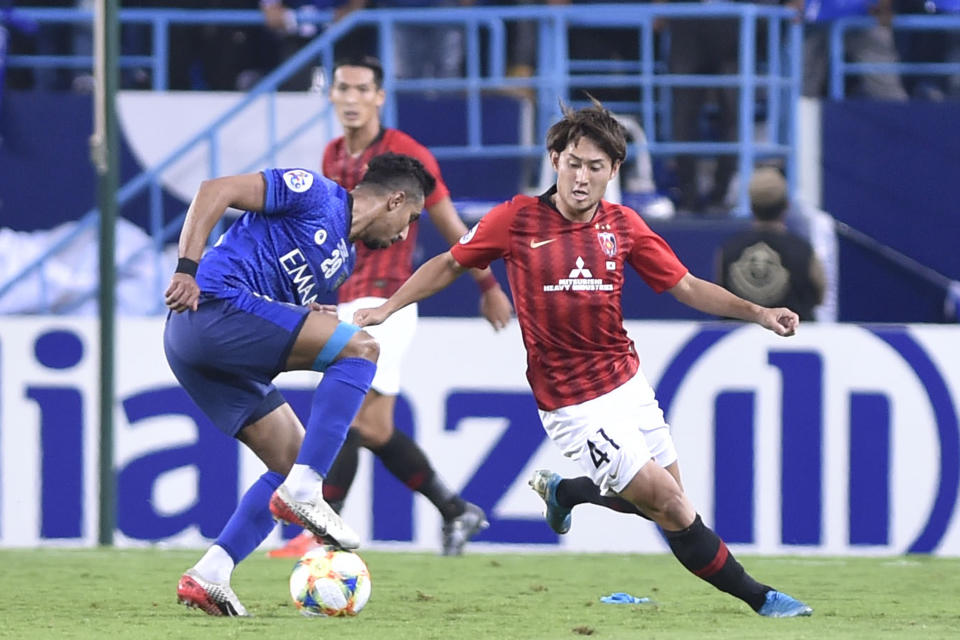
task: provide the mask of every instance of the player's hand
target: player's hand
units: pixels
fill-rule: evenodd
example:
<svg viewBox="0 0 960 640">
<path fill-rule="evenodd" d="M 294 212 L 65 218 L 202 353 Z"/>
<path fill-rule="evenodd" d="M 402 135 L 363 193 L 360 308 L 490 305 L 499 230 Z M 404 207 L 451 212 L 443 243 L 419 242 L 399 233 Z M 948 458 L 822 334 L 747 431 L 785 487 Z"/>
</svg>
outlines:
<svg viewBox="0 0 960 640">
<path fill-rule="evenodd" d="M 481 295 L 480 308 L 481 313 L 494 329 L 498 331 L 506 327 L 512 317 L 513 309 L 511 302 L 503 290 L 498 286 L 487 290 Z"/>
<path fill-rule="evenodd" d="M 758 322 L 764 327 L 776 333 L 781 336 L 791 336 L 795 334 L 800 322 L 799 317 L 796 313 L 787 308 L 764 308 L 761 316 Z"/>
<path fill-rule="evenodd" d="M 175 273 L 165 293 L 165 303 L 167 307 L 174 311 L 179 313 L 188 309 L 196 311 L 200 292 L 199 287 L 194 277 L 185 273 Z"/>
<path fill-rule="evenodd" d="M 382 323 L 388 318 L 390 314 L 384 310 L 384 305 L 379 306 L 381 307 L 360 309 L 355 312 L 353 318 L 353 324 L 361 327 L 373 325 L 378 325 Z"/>
<path fill-rule="evenodd" d="M 312 311 L 325 313 L 335 315 L 337 315 L 337 305 L 323 304 L 312 302 L 308 304 L 308 308 Z"/>
</svg>

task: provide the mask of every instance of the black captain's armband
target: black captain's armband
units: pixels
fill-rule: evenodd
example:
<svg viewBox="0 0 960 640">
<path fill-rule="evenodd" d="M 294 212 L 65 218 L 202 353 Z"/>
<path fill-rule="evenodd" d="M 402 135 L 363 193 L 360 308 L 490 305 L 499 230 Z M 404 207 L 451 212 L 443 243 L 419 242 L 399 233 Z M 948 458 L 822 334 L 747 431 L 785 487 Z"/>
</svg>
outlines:
<svg viewBox="0 0 960 640">
<path fill-rule="evenodd" d="M 198 269 L 198 262 L 188 258 L 179 258 L 175 273 L 184 273 L 190 275 L 191 277 L 195 277 Z"/>
</svg>

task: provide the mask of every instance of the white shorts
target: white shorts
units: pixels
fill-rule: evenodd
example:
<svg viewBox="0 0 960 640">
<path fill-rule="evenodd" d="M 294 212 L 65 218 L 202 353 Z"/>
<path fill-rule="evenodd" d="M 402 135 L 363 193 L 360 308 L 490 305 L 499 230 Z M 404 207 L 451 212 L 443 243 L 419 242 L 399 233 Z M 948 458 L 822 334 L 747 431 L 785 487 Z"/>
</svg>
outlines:
<svg viewBox="0 0 960 640">
<path fill-rule="evenodd" d="M 411 304 L 396 312 L 381 325 L 368 326 L 363 329 L 376 339 L 380 347 L 380 352 L 375 375 L 372 382 L 371 388 L 384 395 L 398 395 L 400 388 L 400 367 L 402 359 L 414 336 L 417 324 L 418 313 L 416 304 Z M 378 297 L 362 297 L 337 306 L 339 320 L 352 323 L 354 311 L 361 309 L 380 306 L 387 299 Z"/>
<path fill-rule="evenodd" d="M 678 459 L 670 432 L 652 389 L 642 373 L 638 371 L 636 375 L 616 389 L 591 400 L 550 411 L 539 410 L 542 423 L 548 435 L 560 448 L 564 456 L 577 462 L 606 496 L 623 490 L 641 468 L 652 458 L 664 468 Z"/>
</svg>

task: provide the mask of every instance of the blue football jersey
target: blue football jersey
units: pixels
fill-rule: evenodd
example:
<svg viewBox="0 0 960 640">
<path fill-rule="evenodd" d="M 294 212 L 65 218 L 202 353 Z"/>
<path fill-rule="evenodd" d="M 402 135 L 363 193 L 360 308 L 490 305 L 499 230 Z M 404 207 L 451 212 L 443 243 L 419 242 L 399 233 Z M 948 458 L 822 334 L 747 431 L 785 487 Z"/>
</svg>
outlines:
<svg viewBox="0 0 960 640">
<path fill-rule="evenodd" d="M 355 265 L 355 248 L 348 240 L 351 217 L 351 199 L 348 193 L 334 182 L 314 172 L 301 169 L 270 169 L 262 172 L 266 179 L 266 198 L 263 212 L 244 212 L 201 259 L 196 279 L 203 293 L 215 293 L 229 289 L 243 289 L 276 301 L 304 305 L 315 300 L 320 294 L 332 292 L 349 276 Z"/>
</svg>

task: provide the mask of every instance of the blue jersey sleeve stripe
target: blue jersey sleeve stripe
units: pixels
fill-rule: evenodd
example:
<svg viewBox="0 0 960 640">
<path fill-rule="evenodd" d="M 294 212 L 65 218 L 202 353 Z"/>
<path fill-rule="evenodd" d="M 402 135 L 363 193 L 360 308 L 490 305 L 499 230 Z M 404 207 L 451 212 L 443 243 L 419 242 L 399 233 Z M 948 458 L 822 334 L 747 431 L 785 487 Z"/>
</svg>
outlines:
<svg viewBox="0 0 960 640">
<path fill-rule="evenodd" d="M 275 199 L 276 193 L 273 177 L 273 170 L 268 169 L 261 172 L 264 176 L 266 188 L 263 213 L 269 214 L 274 212 L 276 205 Z"/>
</svg>

